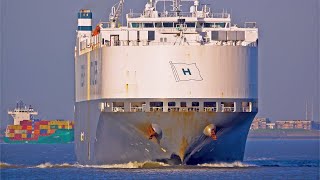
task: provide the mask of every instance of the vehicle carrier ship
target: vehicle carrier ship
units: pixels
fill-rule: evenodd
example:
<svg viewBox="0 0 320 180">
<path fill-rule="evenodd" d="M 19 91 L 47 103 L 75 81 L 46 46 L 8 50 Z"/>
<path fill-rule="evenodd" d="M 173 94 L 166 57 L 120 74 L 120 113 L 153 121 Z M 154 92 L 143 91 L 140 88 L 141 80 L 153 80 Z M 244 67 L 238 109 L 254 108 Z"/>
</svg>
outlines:
<svg viewBox="0 0 320 180">
<path fill-rule="evenodd" d="M 78 161 L 82 164 L 115 164 L 133 162 L 158 161 L 173 164 L 198 164 L 205 163 L 239 161 L 243 160 L 247 136 L 250 125 L 258 110 L 258 29 L 255 22 L 248 22 L 242 27 L 232 24 L 230 14 L 225 12 L 219 13 L 214 13 L 208 5 L 203 5 L 197 0 L 149 0 L 140 14 L 131 11 L 126 16 L 125 24 L 120 23 L 125 16 L 121 17 L 124 1 L 120 0 L 117 4 L 113 6 L 108 21 L 99 23 L 93 29 L 92 24 L 93 13 L 87 9 L 80 10 L 78 14 L 78 25 L 75 52 L 75 150 Z M 170 2 L 170 9 L 166 8 Z M 188 9 L 185 13 L 182 9 Z"/>
<path fill-rule="evenodd" d="M 27 107 L 24 103 L 20 101 L 14 110 L 8 112 L 8 114 L 12 116 L 14 121 L 14 125 L 8 125 L 6 129 L 4 140 L 5 143 L 14 143 L 19 144 L 19 143 L 42 144 L 68 143 L 75 141 L 74 140 L 74 122 L 65 120 L 44 120 L 34 119 L 34 116 L 38 115 L 38 112 L 34 110 L 31 106 Z"/>
</svg>

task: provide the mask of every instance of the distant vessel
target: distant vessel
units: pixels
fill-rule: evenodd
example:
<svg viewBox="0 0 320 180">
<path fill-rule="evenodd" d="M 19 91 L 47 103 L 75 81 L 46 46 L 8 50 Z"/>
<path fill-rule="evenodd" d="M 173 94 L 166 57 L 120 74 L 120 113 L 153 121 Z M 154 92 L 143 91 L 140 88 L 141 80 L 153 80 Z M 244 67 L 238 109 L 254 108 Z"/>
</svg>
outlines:
<svg viewBox="0 0 320 180">
<path fill-rule="evenodd" d="M 6 129 L 5 137 L 4 138 L 4 142 L 9 143 L 43 143 L 47 144 L 56 143 L 68 143 L 74 141 L 74 121 L 58 120 L 40 120 L 34 119 L 34 116 L 39 114 L 31 106 L 27 107 L 21 100 L 14 110 L 8 112 L 8 114 L 12 116 L 14 121 L 14 125 L 8 125 Z"/>
<path fill-rule="evenodd" d="M 99 22 L 95 28 L 92 27 L 92 12 L 87 9 L 80 10 L 78 14 L 78 24 L 75 51 L 75 114 L 76 123 L 75 134 L 75 149 L 78 160 L 81 164 L 111 164 L 126 163 L 130 161 L 159 161 L 174 164 L 197 164 L 221 161 L 239 161 L 243 160 L 247 136 L 250 125 L 258 110 L 258 29 L 255 22 L 247 22 L 243 28 L 232 24 L 230 14 L 225 12 L 219 13 L 212 12 L 208 5 L 202 5 L 199 0 L 149 0 L 146 4 L 142 13 L 135 13 L 131 11 L 126 16 L 126 26 L 120 23 L 124 0 L 120 0 L 112 9 L 108 22 Z M 184 12 L 181 5 L 189 5 L 190 11 Z M 169 2 L 173 9 L 169 12 L 166 8 Z"/>
</svg>

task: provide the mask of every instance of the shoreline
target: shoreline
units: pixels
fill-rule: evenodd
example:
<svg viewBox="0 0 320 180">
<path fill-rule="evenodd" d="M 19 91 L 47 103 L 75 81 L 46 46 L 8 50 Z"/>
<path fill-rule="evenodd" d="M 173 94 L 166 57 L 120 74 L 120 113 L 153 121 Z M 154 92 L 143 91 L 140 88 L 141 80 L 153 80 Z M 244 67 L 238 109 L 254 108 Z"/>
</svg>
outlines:
<svg viewBox="0 0 320 180">
<path fill-rule="evenodd" d="M 248 137 L 247 140 L 319 140 L 320 142 L 320 137 L 316 136 L 301 136 L 285 137 L 276 136 L 272 137 L 258 136 L 256 137 Z"/>
<path fill-rule="evenodd" d="M 314 140 L 319 140 L 320 138 L 320 131 L 318 130 L 312 130 L 292 129 L 285 129 L 287 130 L 281 129 L 276 129 L 272 130 L 268 129 L 261 129 L 257 130 L 250 130 L 247 139 L 252 139 L 257 140 L 261 139 L 262 140 L 268 139 L 273 140 L 278 139 L 282 140 L 286 139 L 291 140 L 309 140 L 307 139 Z"/>
</svg>

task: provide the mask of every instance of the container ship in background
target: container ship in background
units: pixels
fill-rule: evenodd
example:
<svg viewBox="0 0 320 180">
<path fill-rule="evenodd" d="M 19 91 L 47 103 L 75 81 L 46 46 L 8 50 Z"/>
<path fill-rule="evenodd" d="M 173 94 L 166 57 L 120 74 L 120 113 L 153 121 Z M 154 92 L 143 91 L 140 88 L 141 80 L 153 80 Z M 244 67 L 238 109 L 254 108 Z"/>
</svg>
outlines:
<svg viewBox="0 0 320 180">
<path fill-rule="evenodd" d="M 20 101 L 14 110 L 8 112 L 8 114 L 12 116 L 14 121 L 14 125 L 8 125 L 6 129 L 4 140 L 5 143 L 19 143 L 42 144 L 65 143 L 69 143 L 74 141 L 74 121 L 58 120 L 44 120 L 34 119 L 34 115 L 35 116 L 39 114 L 31 106 L 27 107 Z"/>
<path fill-rule="evenodd" d="M 251 123 L 258 111 L 258 29 L 255 22 L 248 22 L 242 27 L 232 24 L 230 14 L 225 12 L 219 13 L 213 12 L 208 5 L 203 5 L 197 0 L 149 0 L 140 14 L 130 11 L 126 16 L 126 25 L 122 25 L 120 21 L 125 0 L 120 0 L 112 9 L 108 22 L 99 22 L 95 28 L 91 27 L 93 13 L 87 9 L 80 10 L 78 14 L 78 24 L 75 51 L 75 114 L 76 123 L 75 132 L 75 151 L 79 164 L 115 164 L 133 162 L 157 161 L 172 164 L 197 164 L 217 162 L 243 161 L 247 136 Z M 172 9 L 161 8 L 170 4 Z"/>
</svg>

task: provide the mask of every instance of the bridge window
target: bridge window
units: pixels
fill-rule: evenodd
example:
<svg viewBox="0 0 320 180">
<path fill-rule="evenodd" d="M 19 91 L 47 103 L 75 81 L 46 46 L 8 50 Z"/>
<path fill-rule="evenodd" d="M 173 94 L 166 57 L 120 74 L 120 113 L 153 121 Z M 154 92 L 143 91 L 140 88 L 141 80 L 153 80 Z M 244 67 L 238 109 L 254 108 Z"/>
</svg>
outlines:
<svg viewBox="0 0 320 180">
<path fill-rule="evenodd" d="M 131 27 L 134 28 L 140 28 L 141 27 L 141 23 L 131 23 Z"/>
<path fill-rule="evenodd" d="M 163 27 L 174 27 L 174 23 L 172 22 L 164 22 L 163 25 Z"/>
<path fill-rule="evenodd" d="M 154 28 L 154 24 L 152 23 L 144 23 L 143 26 L 145 28 Z"/>
<path fill-rule="evenodd" d="M 204 23 L 197 22 L 196 27 L 197 28 L 202 28 L 204 24 Z"/>
<path fill-rule="evenodd" d="M 191 28 L 195 28 L 196 24 L 197 23 L 186 23 L 187 27 Z"/>
<path fill-rule="evenodd" d="M 214 28 L 215 27 L 215 23 L 204 23 L 204 27 L 207 28 Z"/>
<path fill-rule="evenodd" d="M 218 28 L 224 28 L 226 24 L 227 23 L 215 23 L 215 26 Z"/>
<path fill-rule="evenodd" d="M 155 23 L 155 27 L 158 28 L 164 27 L 162 25 L 162 24 L 163 23 Z"/>
</svg>

